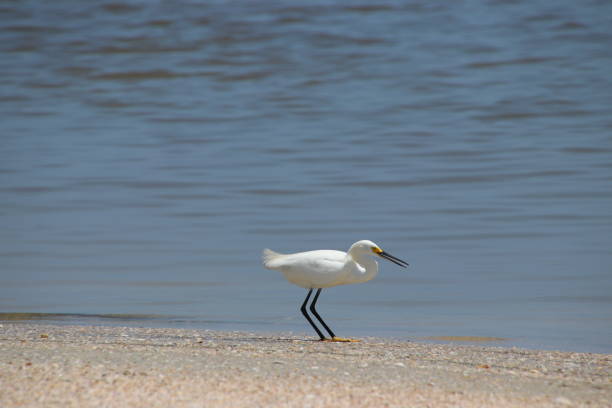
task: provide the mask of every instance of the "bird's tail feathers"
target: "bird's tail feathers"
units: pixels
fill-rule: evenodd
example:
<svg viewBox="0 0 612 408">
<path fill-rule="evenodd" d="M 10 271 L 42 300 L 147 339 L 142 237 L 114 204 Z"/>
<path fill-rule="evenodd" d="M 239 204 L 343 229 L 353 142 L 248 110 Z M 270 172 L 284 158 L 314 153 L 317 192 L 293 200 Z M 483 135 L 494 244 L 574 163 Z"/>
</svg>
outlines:
<svg viewBox="0 0 612 408">
<path fill-rule="evenodd" d="M 265 267 L 271 269 L 277 267 L 277 262 L 274 261 L 277 260 L 283 255 L 272 250 L 267 248 L 263 250 L 262 255 L 262 260 Z"/>
</svg>

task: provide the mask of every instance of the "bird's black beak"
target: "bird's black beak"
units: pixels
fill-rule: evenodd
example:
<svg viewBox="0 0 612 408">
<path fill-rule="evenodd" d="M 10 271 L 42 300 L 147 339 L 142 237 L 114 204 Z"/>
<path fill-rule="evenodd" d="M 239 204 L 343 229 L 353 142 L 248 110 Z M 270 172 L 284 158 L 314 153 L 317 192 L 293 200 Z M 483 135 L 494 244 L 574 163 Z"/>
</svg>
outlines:
<svg viewBox="0 0 612 408">
<path fill-rule="evenodd" d="M 378 253 L 378 255 L 402 267 L 406 268 L 406 267 L 410 265 L 406 262 L 389 254 L 384 251 L 382 251 Z"/>
</svg>

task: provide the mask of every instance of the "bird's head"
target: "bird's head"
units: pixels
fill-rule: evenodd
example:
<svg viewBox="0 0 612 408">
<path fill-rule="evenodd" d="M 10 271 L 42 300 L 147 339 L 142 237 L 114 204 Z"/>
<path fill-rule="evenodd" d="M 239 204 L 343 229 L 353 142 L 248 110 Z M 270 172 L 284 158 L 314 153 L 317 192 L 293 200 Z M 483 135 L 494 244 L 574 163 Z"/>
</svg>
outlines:
<svg viewBox="0 0 612 408">
<path fill-rule="evenodd" d="M 357 255 L 367 255 L 378 256 L 388 260 L 402 267 L 406 267 L 410 264 L 398 258 L 397 258 L 382 250 L 378 245 L 371 241 L 367 240 L 362 240 L 353 244 L 349 250 L 349 253 Z"/>
</svg>

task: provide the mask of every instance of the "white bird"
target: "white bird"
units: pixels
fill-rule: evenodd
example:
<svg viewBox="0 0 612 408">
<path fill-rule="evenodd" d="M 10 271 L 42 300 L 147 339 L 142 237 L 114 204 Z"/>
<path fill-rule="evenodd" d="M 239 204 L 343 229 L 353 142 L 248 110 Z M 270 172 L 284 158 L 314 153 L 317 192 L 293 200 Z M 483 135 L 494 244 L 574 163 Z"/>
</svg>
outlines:
<svg viewBox="0 0 612 408">
<path fill-rule="evenodd" d="M 319 250 L 287 254 L 281 254 L 265 248 L 262 256 L 263 264 L 266 268 L 282 272 L 289 282 L 309 290 L 300 310 L 317 333 L 322 341 L 332 341 L 351 342 L 356 340 L 337 337 L 317 313 L 315 306 L 322 289 L 340 285 L 366 282 L 374 278 L 378 273 L 378 264 L 372 256 L 382 257 L 402 267 L 408 267 L 407 263 L 387 253 L 372 241 L 362 240 L 353 244 L 347 252 L 332 250 Z M 307 303 L 314 289 L 317 290 L 309 309 L 329 334 L 330 338 L 326 338 L 307 313 L 306 308 Z"/>
</svg>

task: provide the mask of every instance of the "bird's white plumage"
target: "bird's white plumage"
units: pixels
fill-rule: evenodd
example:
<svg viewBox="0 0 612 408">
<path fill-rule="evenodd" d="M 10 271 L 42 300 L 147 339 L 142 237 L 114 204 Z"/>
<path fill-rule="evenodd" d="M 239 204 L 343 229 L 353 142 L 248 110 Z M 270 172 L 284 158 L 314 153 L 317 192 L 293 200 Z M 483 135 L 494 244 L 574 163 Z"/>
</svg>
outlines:
<svg viewBox="0 0 612 408">
<path fill-rule="evenodd" d="M 300 310 L 322 341 L 352 342 L 357 340 L 336 337 L 332 330 L 323 320 L 315 309 L 316 304 L 322 289 L 339 285 L 365 282 L 374 278 L 378 272 L 378 263 L 371 257 L 376 256 L 384 258 L 402 267 L 408 267 L 407 263 L 385 252 L 371 241 L 363 240 L 353 244 L 347 252 L 332 250 L 319 250 L 289 254 L 281 254 L 268 249 L 263 249 L 262 260 L 266 268 L 282 272 L 288 281 L 309 290 Z M 326 338 L 322 331 L 316 325 L 306 310 L 307 304 L 314 289 L 317 289 L 309 308 L 312 314 L 326 330 L 330 337 Z"/>
<path fill-rule="evenodd" d="M 266 268 L 282 272 L 288 281 L 303 288 L 326 288 L 346 284 L 365 282 L 375 277 L 378 272 L 378 263 L 371 257 L 376 255 L 373 249 L 381 251 L 379 247 L 371 241 L 361 240 L 352 245 L 348 252 L 333 250 L 319 250 L 287 254 L 280 254 L 268 249 L 263 251 L 263 263 Z"/>
</svg>

